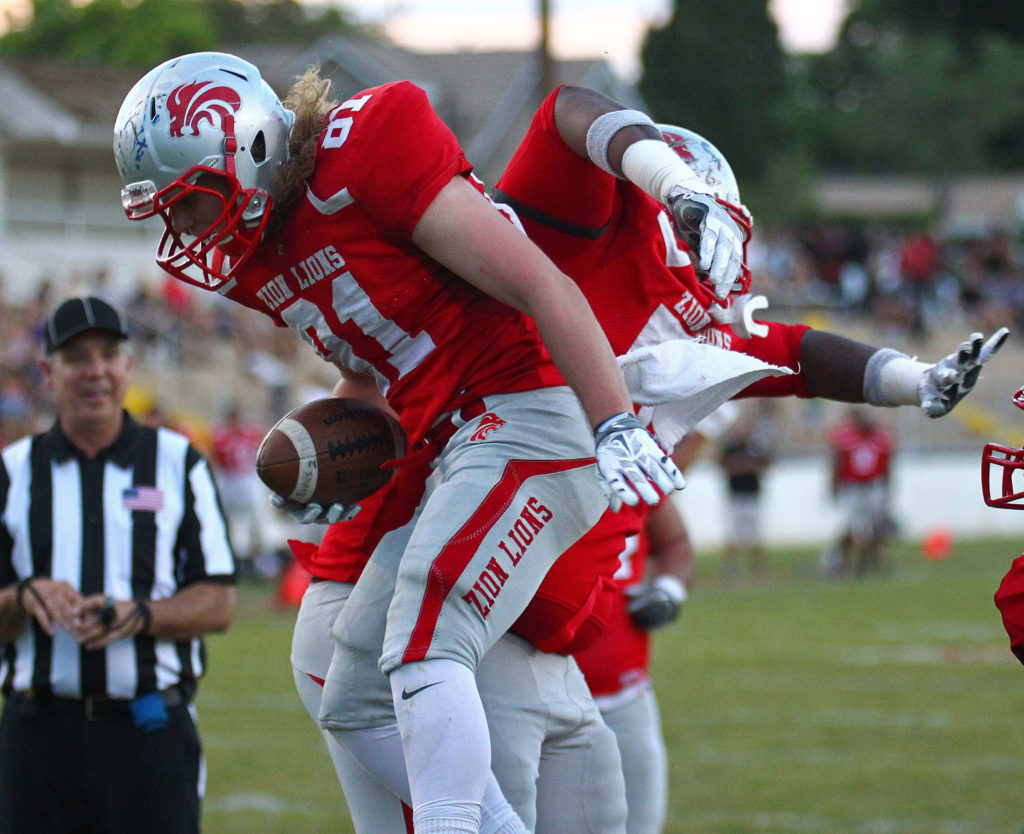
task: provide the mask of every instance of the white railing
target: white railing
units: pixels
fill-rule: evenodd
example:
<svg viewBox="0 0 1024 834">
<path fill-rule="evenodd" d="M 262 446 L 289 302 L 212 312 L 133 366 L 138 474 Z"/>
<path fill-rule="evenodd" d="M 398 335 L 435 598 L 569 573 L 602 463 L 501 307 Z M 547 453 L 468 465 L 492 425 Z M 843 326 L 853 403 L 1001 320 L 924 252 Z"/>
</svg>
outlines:
<svg viewBox="0 0 1024 834">
<path fill-rule="evenodd" d="M 152 237 L 160 221 L 156 219 L 138 222 L 129 221 L 122 212 L 116 194 L 108 201 L 64 203 L 50 199 L 18 198 L 7 202 L 3 215 L 7 234 L 15 236 L 25 234 L 59 234 L 75 236 L 87 233 L 109 233 L 114 240 L 126 237 Z"/>
</svg>

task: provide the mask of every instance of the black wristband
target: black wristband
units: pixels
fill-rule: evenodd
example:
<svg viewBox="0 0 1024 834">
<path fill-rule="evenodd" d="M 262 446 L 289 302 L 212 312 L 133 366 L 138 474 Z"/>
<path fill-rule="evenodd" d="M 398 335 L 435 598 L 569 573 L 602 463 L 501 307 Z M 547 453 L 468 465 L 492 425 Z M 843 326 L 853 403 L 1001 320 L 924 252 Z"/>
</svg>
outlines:
<svg viewBox="0 0 1024 834">
<path fill-rule="evenodd" d="M 26 578 L 18 581 L 17 586 L 14 590 L 14 601 L 17 602 L 17 606 L 20 610 L 25 608 L 25 604 L 22 600 L 25 595 L 25 590 L 35 577 L 27 576 Z"/>
<path fill-rule="evenodd" d="M 30 576 L 22 579 L 17 583 L 16 590 L 16 601 L 18 606 L 25 610 L 23 599 L 26 590 L 32 591 L 31 584 L 36 577 L 34 576 Z M 35 596 L 39 597 L 37 592 L 33 592 Z"/>
<path fill-rule="evenodd" d="M 152 624 L 152 613 L 147 601 L 142 599 L 135 599 L 136 613 L 142 620 L 142 627 L 138 633 L 141 635 L 148 635 L 150 629 Z"/>
</svg>

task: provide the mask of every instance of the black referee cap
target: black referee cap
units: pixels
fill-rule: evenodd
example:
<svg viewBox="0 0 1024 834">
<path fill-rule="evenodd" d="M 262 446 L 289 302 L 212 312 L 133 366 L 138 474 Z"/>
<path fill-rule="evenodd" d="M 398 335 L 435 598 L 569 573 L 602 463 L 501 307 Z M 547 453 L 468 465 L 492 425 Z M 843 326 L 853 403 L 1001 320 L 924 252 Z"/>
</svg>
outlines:
<svg viewBox="0 0 1024 834">
<path fill-rule="evenodd" d="M 45 343 L 45 351 L 48 355 L 82 332 L 93 329 L 107 331 L 124 340 L 129 336 L 126 318 L 122 312 L 108 302 L 93 296 L 72 298 L 64 301 L 51 313 L 46 322 Z"/>
</svg>

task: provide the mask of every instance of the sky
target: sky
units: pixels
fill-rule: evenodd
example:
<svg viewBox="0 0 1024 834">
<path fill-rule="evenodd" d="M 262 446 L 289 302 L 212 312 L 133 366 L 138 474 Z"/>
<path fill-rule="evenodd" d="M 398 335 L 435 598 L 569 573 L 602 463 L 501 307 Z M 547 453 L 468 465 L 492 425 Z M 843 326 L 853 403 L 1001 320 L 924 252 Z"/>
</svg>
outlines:
<svg viewBox="0 0 1024 834">
<path fill-rule="evenodd" d="M 342 0 L 339 4 L 360 21 L 378 23 L 388 20 L 384 31 L 402 46 L 425 51 L 450 51 L 458 49 L 530 48 L 537 43 L 539 0 Z M 670 12 L 673 0 L 548 0 L 551 17 L 551 41 L 553 54 L 559 58 L 603 56 L 625 77 L 633 81 L 639 72 L 639 47 L 647 26 L 663 24 Z M 817 52 L 830 49 L 848 0 L 770 0 L 770 7 L 778 22 L 783 47 L 792 52 Z M 0 0 L 0 31 L 3 27 L 5 11 L 23 12 L 27 0 Z M 727 14 L 728 0 L 716 0 Z"/>
<path fill-rule="evenodd" d="M 386 20 L 385 31 L 394 41 L 410 48 L 431 51 L 463 49 L 529 48 L 538 42 L 538 0 L 356 0 L 347 0 L 342 4 L 360 21 L 378 23 Z M 647 26 L 664 24 L 672 8 L 672 0 L 549 0 L 552 52 L 559 58 L 604 56 L 621 74 L 633 80 L 639 72 L 639 47 Z M 847 0 L 770 0 L 770 8 L 779 26 L 783 47 L 792 52 L 827 52 L 843 18 Z M 725 14 L 728 8 L 727 0 L 718 0 Z"/>
</svg>

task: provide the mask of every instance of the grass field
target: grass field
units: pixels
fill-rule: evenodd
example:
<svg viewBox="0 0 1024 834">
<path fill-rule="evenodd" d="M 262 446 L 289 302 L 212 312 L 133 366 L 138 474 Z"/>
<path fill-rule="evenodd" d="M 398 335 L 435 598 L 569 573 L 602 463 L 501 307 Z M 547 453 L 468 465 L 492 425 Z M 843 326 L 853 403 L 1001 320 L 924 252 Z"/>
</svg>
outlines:
<svg viewBox="0 0 1024 834">
<path fill-rule="evenodd" d="M 771 581 L 719 580 L 714 556 L 701 560 L 698 584 L 677 626 L 656 636 L 654 674 L 670 754 L 671 788 L 668 834 L 742 834 L 746 832 L 863 832 L 867 834 L 1019 834 L 1024 828 L 1024 670 L 1011 654 L 991 595 L 1022 543 L 1010 541 L 959 542 L 944 560 L 927 561 L 915 545 L 900 545 L 885 576 L 837 582 L 818 577 L 815 553 L 806 550 L 774 551 Z M 240 615 L 232 630 L 209 641 L 211 670 L 200 690 L 198 706 L 209 771 L 204 830 L 209 834 L 344 834 L 353 830 L 320 737 L 294 694 L 288 658 L 293 612 L 275 610 L 267 590 L 243 588 Z"/>
</svg>

